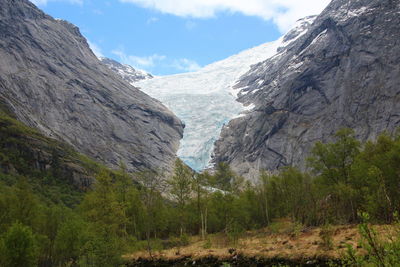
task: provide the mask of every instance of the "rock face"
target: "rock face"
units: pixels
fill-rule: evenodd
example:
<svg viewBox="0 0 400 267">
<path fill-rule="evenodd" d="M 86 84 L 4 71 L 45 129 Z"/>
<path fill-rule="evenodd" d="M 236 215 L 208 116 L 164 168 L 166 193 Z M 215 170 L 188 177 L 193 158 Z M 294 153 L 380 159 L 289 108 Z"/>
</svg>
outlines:
<svg viewBox="0 0 400 267">
<path fill-rule="evenodd" d="M 66 21 L 56 20 L 45 14 L 27 0 L 0 0 L 0 97 L 19 120 L 30 126 L 38 129 L 44 134 L 67 142 L 79 151 L 105 163 L 111 167 L 117 167 L 120 161 L 124 162 L 130 171 L 160 168 L 170 165 L 174 159 L 183 133 L 183 125 L 178 118 L 158 101 L 148 96 L 124 81 L 99 61 L 90 49 L 86 40 L 80 33 L 78 28 Z"/>
<path fill-rule="evenodd" d="M 343 126 L 355 129 L 357 136 L 360 140 L 372 139 L 385 130 L 393 132 L 400 124 L 400 0 L 333 0 L 309 28 L 308 32 L 283 49 L 275 57 L 254 66 L 239 82 L 236 86 L 241 89 L 239 101 L 246 104 L 253 104 L 254 108 L 246 116 L 233 120 L 223 129 L 220 139 L 216 144 L 214 162 L 228 162 L 235 170 L 251 179 L 255 177 L 260 169 L 275 170 L 280 167 L 290 165 L 305 167 L 305 159 L 315 141 L 330 141 L 334 133 Z"/>
<path fill-rule="evenodd" d="M 102 57 L 101 56 L 100 61 L 104 64 L 110 69 L 115 72 L 122 78 L 129 83 L 132 84 L 139 81 L 144 80 L 152 79 L 154 77 L 150 74 L 144 71 L 135 69 L 131 66 L 130 65 L 122 64 L 112 59 Z"/>
</svg>

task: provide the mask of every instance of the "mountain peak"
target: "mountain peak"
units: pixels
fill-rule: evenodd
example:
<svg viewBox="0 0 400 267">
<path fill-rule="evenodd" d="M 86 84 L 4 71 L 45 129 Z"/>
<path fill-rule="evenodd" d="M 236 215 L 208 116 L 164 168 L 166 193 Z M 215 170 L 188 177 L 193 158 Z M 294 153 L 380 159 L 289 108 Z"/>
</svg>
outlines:
<svg viewBox="0 0 400 267">
<path fill-rule="evenodd" d="M 249 72 L 242 76 L 237 86 L 240 88 L 239 101 L 255 107 L 244 116 L 231 121 L 223 130 L 220 138 L 216 143 L 214 162 L 228 162 L 235 170 L 249 178 L 256 178 L 260 170 L 275 170 L 284 166 L 292 165 L 306 168 L 305 159 L 316 141 L 329 142 L 336 131 L 343 127 L 349 127 L 354 129 L 359 139 L 363 141 L 374 138 L 383 131 L 393 132 L 400 124 L 398 117 L 400 106 L 398 99 L 400 79 L 400 47 L 397 40 L 400 35 L 400 2 L 389 0 L 334 0 L 314 21 L 307 32 L 291 41 L 289 48 L 272 58 L 253 66 Z"/>
<path fill-rule="evenodd" d="M 109 58 L 102 57 L 101 56 L 100 61 L 104 64 L 110 69 L 116 73 L 123 79 L 129 83 L 133 85 L 136 82 L 143 80 L 151 79 L 155 77 L 154 76 L 142 70 L 138 70 L 129 65 L 125 64 L 122 64 L 114 60 Z"/>
<path fill-rule="evenodd" d="M 0 0 L 1 27 L 0 50 L 1 63 L 0 68 L 0 100 L 5 103 L 18 119 L 27 125 L 38 129 L 46 135 L 66 142 L 81 152 L 116 169 L 122 161 L 130 171 L 134 171 L 147 169 L 170 168 L 174 160 L 184 126 L 179 119 L 163 105 L 123 80 L 100 62 L 90 49 L 87 41 L 76 26 L 63 20 L 56 20 L 46 15 L 27 0 Z"/>
<path fill-rule="evenodd" d="M 42 11 L 37 8 L 34 4 L 27 0 L 0 0 L 0 17 L 2 20 L 6 20 L 29 19 L 50 19 L 51 17 L 47 15 Z"/>
</svg>

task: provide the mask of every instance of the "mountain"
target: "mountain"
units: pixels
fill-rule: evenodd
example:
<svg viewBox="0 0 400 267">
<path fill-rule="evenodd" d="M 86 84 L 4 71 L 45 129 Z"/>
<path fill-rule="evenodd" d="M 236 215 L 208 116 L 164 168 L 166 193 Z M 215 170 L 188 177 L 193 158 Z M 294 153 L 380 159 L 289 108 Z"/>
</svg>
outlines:
<svg viewBox="0 0 400 267">
<path fill-rule="evenodd" d="M 306 33 L 282 50 L 274 57 L 255 65 L 243 76 L 235 87 L 240 91 L 238 100 L 243 104 L 255 106 L 245 116 L 233 120 L 223 128 L 220 139 L 216 143 L 214 162 L 228 162 L 237 172 L 253 179 L 260 169 L 275 170 L 283 166 L 293 165 L 305 168 L 305 158 L 316 141 L 330 141 L 334 133 L 342 127 L 349 127 L 354 129 L 358 138 L 363 141 L 374 138 L 383 131 L 393 132 L 400 124 L 400 2 L 396 0 L 333 0 L 327 8 L 319 15 Z"/>
<path fill-rule="evenodd" d="M 135 69 L 129 65 L 125 64 L 122 64 L 112 59 L 102 57 L 98 59 L 110 69 L 115 72 L 123 79 L 129 83 L 132 84 L 135 82 L 148 79 L 152 79 L 153 77 L 152 75 L 142 70 L 139 70 Z"/>
<path fill-rule="evenodd" d="M 281 49 L 300 36 L 305 32 L 312 21 L 314 17 L 309 17 L 299 21 L 295 28 L 284 38 L 247 50 L 223 60 L 204 67 L 198 71 L 194 72 L 160 77 L 135 83 L 144 92 L 161 101 L 183 120 L 186 126 L 184 136 L 178 154 L 189 166 L 198 171 L 209 166 L 214 145 L 220 134 L 222 126 L 234 117 L 240 116 L 240 113 L 244 112 L 250 107 L 245 107 L 236 100 L 237 91 L 232 87 L 241 75 L 250 70 L 250 66 L 273 56 Z"/>
<path fill-rule="evenodd" d="M 29 126 L 38 129 L 47 136 L 67 142 L 79 151 L 114 168 L 124 161 L 130 171 L 161 168 L 171 165 L 175 157 L 183 131 L 183 124 L 175 115 L 159 102 L 127 83 L 98 60 L 77 27 L 63 20 L 56 20 L 44 13 L 27 0 L 0 0 L 0 102 L 4 103 L 17 119 Z"/>
</svg>

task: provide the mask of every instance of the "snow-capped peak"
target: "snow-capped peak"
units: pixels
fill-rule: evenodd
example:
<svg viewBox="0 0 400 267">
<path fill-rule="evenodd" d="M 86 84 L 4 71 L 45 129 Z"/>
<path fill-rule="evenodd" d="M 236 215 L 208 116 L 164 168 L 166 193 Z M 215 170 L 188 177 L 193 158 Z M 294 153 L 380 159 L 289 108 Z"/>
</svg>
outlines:
<svg viewBox="0 0 400 267">
<path fill-rule="evenodd" d="M 98 59 L 109 68 L 115 72 L 126 81 L 132 84 L 138 81 L 152 79 L 153 77 L 152 75 L 148 73 L 143 70 L 136 69 L 131 66 L 126 64 L 122 64 L 114 60 L 108 58 L 102 57 Z"/>
</svg>

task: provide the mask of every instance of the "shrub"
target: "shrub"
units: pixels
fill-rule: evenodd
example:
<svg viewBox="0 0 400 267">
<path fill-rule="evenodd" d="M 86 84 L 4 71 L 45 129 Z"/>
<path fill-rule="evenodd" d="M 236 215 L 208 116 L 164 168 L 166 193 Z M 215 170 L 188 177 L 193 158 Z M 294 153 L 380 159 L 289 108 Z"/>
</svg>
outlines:
<svg viewBox="0 0 400 267">
<path fill-rule="evenodd" d="M 322 241 L 321 246 L 323 248 L 327 250 L 329 250 L 333 248 L 333 242 L 332 237 L 334 233 L 334 230 L 332 226 L 328 224 L 327 224 L 322 227 L 322 228 L 319 235 Z"/>
</svg>

